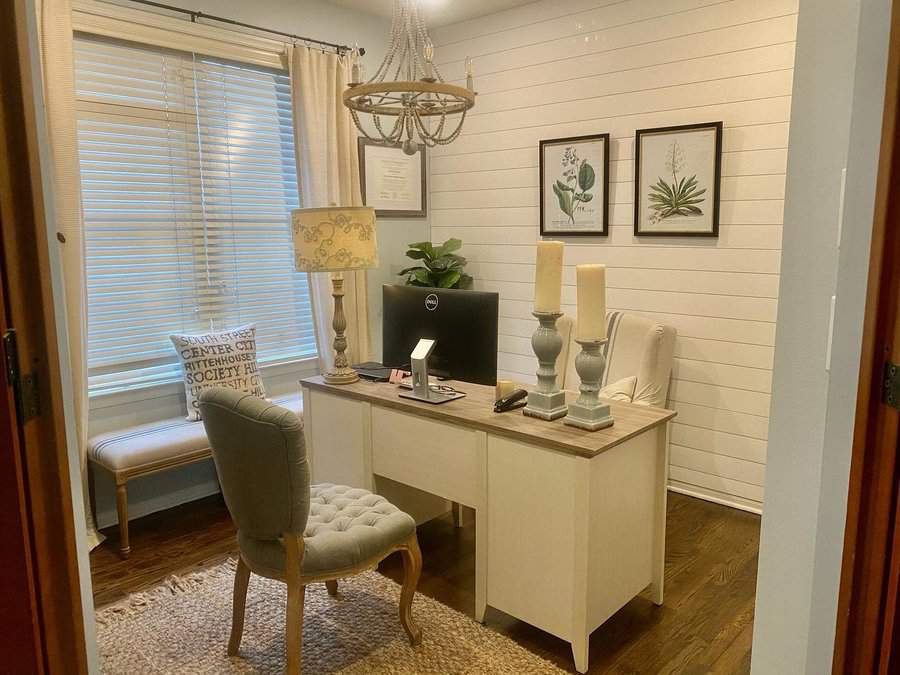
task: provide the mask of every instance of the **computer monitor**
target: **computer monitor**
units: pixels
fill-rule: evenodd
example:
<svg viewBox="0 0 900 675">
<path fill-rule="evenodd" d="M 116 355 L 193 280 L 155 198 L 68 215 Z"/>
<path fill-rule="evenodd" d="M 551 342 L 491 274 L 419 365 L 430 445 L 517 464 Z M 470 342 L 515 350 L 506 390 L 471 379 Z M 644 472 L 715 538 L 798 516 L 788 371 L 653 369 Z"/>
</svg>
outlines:
<svg viewBox="0 0 900 675">
<path fill-rule="evenodd" d="M 436 339 L 436 345 L 428 363 L 431 374 L 468 382 L 491 385 L 496 384 L 497 366 L 499 298 L 498 293 L 385 284 L 383 288 L 383 362 L 385 366 L 400 368 L 409 366 L 411 352 L 421 338 Z"/>
</svg>

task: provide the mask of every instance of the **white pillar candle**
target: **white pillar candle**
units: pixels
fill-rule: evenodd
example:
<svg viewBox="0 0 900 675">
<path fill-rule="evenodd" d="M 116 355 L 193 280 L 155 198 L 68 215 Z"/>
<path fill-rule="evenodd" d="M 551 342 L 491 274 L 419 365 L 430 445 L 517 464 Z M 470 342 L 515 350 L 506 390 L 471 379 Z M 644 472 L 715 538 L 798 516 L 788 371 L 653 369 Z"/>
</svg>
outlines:
<svg viewBox="0 0 900 675">
<path fill-rule="evenodd" d="M 606 266 L 602 264 L 586 264 L 576 266 L 577 296 L 576 339 L 587 341 L 599 340 L 606 337 Z"/>
<path fill-rule="evenodd" d="M 535 280 L 535 292 L 534 311 L 556 313 L 560 312 L 562 279 L 562 270 L 564 243 L 557 241 L 539 241 L 537 245 Z"/>
</svg>

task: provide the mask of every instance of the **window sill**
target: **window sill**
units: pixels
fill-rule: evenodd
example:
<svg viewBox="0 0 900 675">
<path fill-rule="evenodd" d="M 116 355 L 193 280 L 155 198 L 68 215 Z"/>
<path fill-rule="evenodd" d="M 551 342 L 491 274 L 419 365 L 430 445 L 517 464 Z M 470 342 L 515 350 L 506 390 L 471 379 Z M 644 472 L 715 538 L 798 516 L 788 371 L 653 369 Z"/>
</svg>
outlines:
<svg viewBox="0 0 900 675">
<path fill-rule="evenodd" d="M 184 396 L 184 381 L 180 377 L 167 381 L 108 392 L 96 393 L 89 396 L 89 409 L 93 411 L 119 406 L 175 396 Z M 301 378 L 318 373 L 318 357 L 314 356 L 267 365 L 261 365 L 260 369 L 264 382 L 268 379 L 288 377 L 293 373 Z"/>
</svg>

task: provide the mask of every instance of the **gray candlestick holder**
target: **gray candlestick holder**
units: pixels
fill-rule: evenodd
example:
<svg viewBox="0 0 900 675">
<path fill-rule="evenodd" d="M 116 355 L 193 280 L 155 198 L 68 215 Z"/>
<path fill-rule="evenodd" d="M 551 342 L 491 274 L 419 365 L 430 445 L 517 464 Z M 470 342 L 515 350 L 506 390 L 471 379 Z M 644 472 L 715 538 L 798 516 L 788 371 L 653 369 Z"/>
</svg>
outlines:
<svg viewBox="0 0 900 675">
<path fill-rule="evenodd" d="M 523 410 L 523 414 L 546 420 L 552 420 L 565 416 L 567 411 L 565 395 L 557 385 L 556 360 L 562 349 L 562 339 L 556 327 L 557 320 L 562 316 L 561 312 L 536 312 L 532 314 L 538 319 L 539 325 L 532 337 L 532 346 L 540 364 L 537 373 L 538 384 L 536 390 L 529 392 L 526 406 Z"/>
<path fill-rule="evenodd" d="M 579 398 L 569 406 L 568 415 L 564 421 L 566 424 L 593 431 L 611 426 L 614 422 L 609 405 L 600 401 L 598 395 L 602 378 L 606 365 L 606 361 L 600 347 L 608 340 L 576 340 L 583 350 L 575 358 L 575 367 L 581 381 Z"/>
</svg>

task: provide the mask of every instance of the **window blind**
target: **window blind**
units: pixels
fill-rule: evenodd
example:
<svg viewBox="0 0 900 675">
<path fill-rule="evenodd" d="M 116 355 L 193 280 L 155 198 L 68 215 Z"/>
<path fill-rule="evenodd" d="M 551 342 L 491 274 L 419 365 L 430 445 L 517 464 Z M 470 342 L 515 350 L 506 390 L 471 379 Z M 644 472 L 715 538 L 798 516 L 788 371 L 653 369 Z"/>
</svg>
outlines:
<svg viewBox="0 0 900 675">
<path fill-rule="evenodd" d="M 279 363 L 314 356 L 316 349 L 306 274 L 294 272 L 288 212 L 299 205 L 296 177 L 289 78 L 287 73 L 190 54 L 77 35 L 75 43 L 76 88 L 87 271 L 89 387 L 95 393 L 173 380 L 181 376 L 168 334 L 222 330 L 255 321 L 261 365 Z"/>
</svg>

